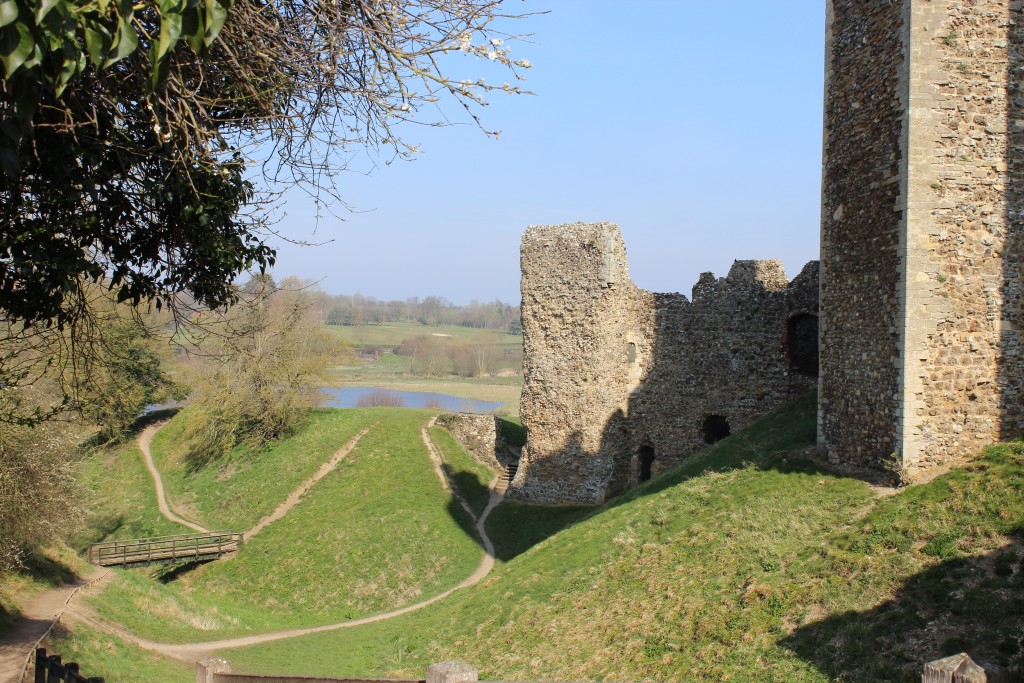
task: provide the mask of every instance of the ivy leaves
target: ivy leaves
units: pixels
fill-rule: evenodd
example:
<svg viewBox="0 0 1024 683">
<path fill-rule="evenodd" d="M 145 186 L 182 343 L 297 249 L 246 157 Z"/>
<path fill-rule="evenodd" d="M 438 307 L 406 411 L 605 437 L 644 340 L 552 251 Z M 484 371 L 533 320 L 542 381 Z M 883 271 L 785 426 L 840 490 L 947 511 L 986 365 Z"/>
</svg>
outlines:
<svg viewBox="0 0 1024 683">
<path fill-rule="evenodd" d="M 0 0 L 0 75 L 5 82 L 4 125 L 0 127 L 0 165 L 10 178 L 19 172 L 18 151 L 23 137 L 31 134 L 32 118 L 43 89 L 58 99 L 70 84 L 90 67 L 98 71 L 108 69 L 136 52 L 141 44 L 148 47 L 150 92 L 155 92 L 168 75 L 170 55 L 183 39 L 199 57 L 204 57 L 226 21 L 233 0 L 145 0 L 136 6 L 129 0 Z M 155 33 L 146 27 L 156 27 Z"/>
</svg>

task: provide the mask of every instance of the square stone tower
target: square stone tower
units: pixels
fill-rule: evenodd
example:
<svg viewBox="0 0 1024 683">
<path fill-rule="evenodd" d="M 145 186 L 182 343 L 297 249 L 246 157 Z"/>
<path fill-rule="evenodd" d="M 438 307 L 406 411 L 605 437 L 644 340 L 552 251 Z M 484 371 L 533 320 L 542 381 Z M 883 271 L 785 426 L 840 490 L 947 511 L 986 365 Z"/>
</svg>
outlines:
<svg viewBox="0 0 1024 683">
<path fill-rule="evenodd" d="M 1024 90 L 1024 17 L 1020 0 L 831 0 L 827 1 L 826 78 L 821 251 L 819 437 L 836 463 L 875 469 L 901 468 L 912 478 L 994 441 L 1024 434 L 1021 391 L 1024 368 L 1020 343 L 1022 226 L 1024 219 Z"/>
</svg>

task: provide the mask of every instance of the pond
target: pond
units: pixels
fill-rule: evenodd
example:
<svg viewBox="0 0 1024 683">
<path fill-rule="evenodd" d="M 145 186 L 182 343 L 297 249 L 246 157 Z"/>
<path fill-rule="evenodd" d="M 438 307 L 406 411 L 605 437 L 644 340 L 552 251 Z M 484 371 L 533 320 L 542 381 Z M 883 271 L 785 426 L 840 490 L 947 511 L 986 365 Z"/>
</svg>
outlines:
<svg viewBox="0 0 1024 683">
<path fill-rule="evenodd" d="M 395 405 L 411 408 L 436 407 L 447 411 L 475 413 L 488 413 L 504 405 L 500 402 L 483 401 L 434 392 L 401 391 L 374 387 L 353 386 L 348 387 L 325 387 L 321 389 L 331 397 L 326 404 L 330 407 L 347 408 L 378 404 Z M 377 400 L 383 397 L 386 402 Z"/>
</svg>

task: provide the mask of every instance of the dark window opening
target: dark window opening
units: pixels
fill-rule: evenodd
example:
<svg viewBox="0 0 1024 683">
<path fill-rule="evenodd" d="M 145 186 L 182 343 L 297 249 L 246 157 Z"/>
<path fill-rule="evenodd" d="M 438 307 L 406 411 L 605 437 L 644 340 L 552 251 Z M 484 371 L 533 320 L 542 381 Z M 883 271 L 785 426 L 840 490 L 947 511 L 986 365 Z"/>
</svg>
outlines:
<svg viewBox="0 0 1024 683">
<path fill-rule="evenodd" d="M 797 373 L 812 377 L 817 377 L 819 372 L 818 327 L 818 316 L 810 314 L 800 314 L 790 318 L 786 324 L 786 348 L 790 370 Z"/>
<path fill-rule="evenodd" d="M 709 415 L 704 419 L 703 426 L 703 431 L 704 439 L 707 444 L 712 444 L 725 438 L 731 434 L 728 418 L 720 415 Z"/>
<path fill-rule="evenodd" d="M 638 457 L 639 470 L 638 475 L 639 482 L 643 482 L 649 480 L 652 475 L 652 467 L 655 457 L 655 453 L 653 448 L 649 446 L 644 446 L 639 450 Z"/>
<path fill-rule="evenodd" d="M 629 365 L 635 365 L 637 356 L 636 346 L 634 343 L 628 343 L 627 348 L 627 361 Z"/>
</svg>

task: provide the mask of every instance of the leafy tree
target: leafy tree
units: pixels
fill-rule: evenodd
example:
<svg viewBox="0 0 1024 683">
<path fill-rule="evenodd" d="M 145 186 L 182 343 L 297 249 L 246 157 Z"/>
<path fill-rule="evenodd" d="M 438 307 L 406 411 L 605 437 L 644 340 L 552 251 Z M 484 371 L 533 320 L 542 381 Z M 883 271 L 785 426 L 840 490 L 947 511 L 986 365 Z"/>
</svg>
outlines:
<svg viewBox="0 0 1024 683">
<path fill-rule="evenodd" d="M 187 395 L 187 387 L 172 380 L 163 369 L 154 333 L 135 315 L 125 315 L 113 315 L 103 323 L 102 348 L 95 354 L 88 376 L 81 384 L 77 397 L 85 417 L 100 427 L 100 437 L 107 441 L 118 440 L 124 436 L 147 406 L 171 400 L 183 400 Z"/>
<path fill-rule="evenodd" d="M 73 423 L 55 420 L 39 425 L 31 426 L 0 422 L 0 571 L 8 570 L 19 566 L 26 555 L 47 544 L 80 515 L 74 496 L 74 463 L 79 432 Z M 11 399 L 11 392 L 24 393 L 25 389 L 9 389 L 0 394 L 0 406 Z M 23 397 L 25 401 L 34 402 L 40 400 L 33 397 Z"/>
<path fill-rule="evenodd" d="M 179 291 L 211 309 L 232 300 L 234 276 L 251 267 L 261 271 L 274 263 L 274 251 L 264 243 L 265 204 L 273 198 L 246 178 L 245 165 L 271 149 L 275 160 L 263 166 L 267 180 L 311 183 L 315 192 L 335 196 L 334 174 L 345 166 L 353 147 L 387 148 L 404 157 L 416 149 L 402 142 L 395 125 L 408 120 L 436 124 L 421 113 L 445 96 L 471 112 L 489 90 L 519 91 L 518 87 L 449 77 L 455 53 L 479 57 L 517 73 L 530 63 L 511 59 L 505 40 L 491 25 L 501 15 L 499 0 L 279 0 L 272 3 L 213 0 L 0 0 L 0 222 L 0 313 L 25 322 L 70 322 L 79 309 L 67 305 L 87 281 L 106 281 L 121 301 L 169 303 Z"/>
<path fill-rule="evenodd" d="M 324 330 L 310 308 L 312 298 L 307 291 L 283 289 L 273 292 L 255 279 L 244 288 L 250 292 L 219 321 L 210 328 L 204 358 L 197 368 L 192 416 L 186 436 L 189 442 L 187 456 L 193 466 L 198 467 L 225 454 L 233 447 L 244 442 L 258 445 L 289 434 L 304 417 L 307 409 L 320 403 L 324 397 L 319 389 L 327 367 L 344 359 L 349 351 Z"/>
</svg>

